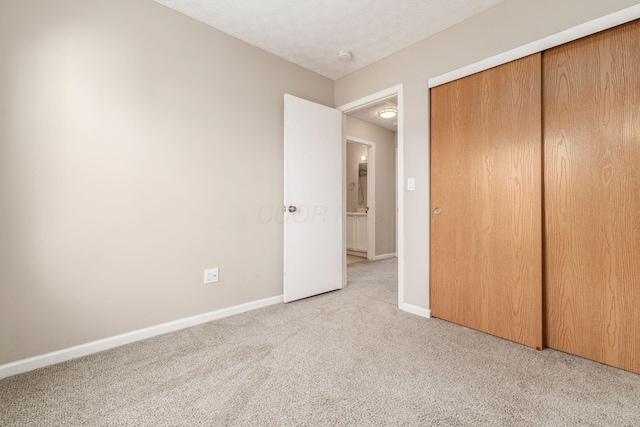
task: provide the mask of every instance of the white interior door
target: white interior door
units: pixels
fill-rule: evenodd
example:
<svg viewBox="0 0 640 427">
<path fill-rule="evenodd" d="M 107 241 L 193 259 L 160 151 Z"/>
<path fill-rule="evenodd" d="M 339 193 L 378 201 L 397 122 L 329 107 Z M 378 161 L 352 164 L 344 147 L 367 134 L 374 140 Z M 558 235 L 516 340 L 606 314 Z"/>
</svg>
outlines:
<svg viewBox="0 0 640 427">
<path fill-rule="evenodd" d="M 343 242 L 343 221 L 342 154 L 343 150 L 342 131 L 342 113 L 337 110 L 286 94 L 284 98 L 284 253 L 284 301 L 289 302 L 341 288 L 343 284 L 344 247 Z"/>
</svg>

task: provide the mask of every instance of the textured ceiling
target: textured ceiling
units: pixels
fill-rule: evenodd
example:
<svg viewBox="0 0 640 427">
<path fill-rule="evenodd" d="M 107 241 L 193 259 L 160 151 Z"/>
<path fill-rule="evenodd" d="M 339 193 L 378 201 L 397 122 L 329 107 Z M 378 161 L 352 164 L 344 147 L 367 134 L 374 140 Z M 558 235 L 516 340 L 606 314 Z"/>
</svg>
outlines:
<svg viewBox="0 0 640 427">
<path fill-rule="evenodd" d="M 462 21 L 499 3 L 504 0 L 276 0 L 154 0 L 160 3 L 287 60 L 334 80 L 368 65 Z M 337 55 L 340 50 L 351 50 L 354 58 L 349 62 L 338 62 Z"/>
<path fill-rule="evenodd" d="M 397 131 L 397 117 L 385 119 L 378 116 L 378 111 L 384 108 L 393 108 L 397 110 L 397 98 L 394 98 L 376 103 L 355 111 L 351 111 L 347 114 L 352 117 L 371 123 L 375 124 L 395 132 Z"/>
</svg>

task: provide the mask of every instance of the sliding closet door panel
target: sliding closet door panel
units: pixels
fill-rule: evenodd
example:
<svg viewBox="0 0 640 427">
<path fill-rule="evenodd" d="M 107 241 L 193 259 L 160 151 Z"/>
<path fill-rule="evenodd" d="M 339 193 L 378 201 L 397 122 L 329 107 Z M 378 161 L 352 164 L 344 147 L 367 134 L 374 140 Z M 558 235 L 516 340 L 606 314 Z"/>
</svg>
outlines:
<svg viewBox="0 0 640 427">
<path fill-rule="evenodd" d="M 434 316 L 536 348 L 542 347 L 541 182 L 541 55 L 537 54 L 431 89 L 431 169 L 432 173 L 431 220 L 431 308 Z"/>
<path fill-rule="evenodd" d="M 614 366 L 640 373 L 640 22 L 633 22 L 544 52 L 543 61 L 544 85 L 545 205 L 545 345 Z"/>
</svg>

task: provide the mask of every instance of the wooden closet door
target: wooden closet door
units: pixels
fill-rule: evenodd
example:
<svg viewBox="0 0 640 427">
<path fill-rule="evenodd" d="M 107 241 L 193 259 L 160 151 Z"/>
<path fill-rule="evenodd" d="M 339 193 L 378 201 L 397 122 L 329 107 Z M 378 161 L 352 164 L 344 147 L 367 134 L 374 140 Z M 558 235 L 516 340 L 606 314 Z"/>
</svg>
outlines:
<svg viewBox="0 0 640 427">
<path fill-rule="evenodd" d="M 545 345 L 640 374 L 640 22 L 633 22 L 544 52 L 543 60 L 544 101 L 545 209 Z"/>
<path fill-rule="evenodd" d="M 431 94 L 431 195 L 431 308 L 434 316 L 536 348 L 542 348 L 542 287 L 541 160 L 541 54 L 536 54 L 432 89 Z M 439 215 L 434 213 L 435 208 L 442 210 Z"/>
</svg>

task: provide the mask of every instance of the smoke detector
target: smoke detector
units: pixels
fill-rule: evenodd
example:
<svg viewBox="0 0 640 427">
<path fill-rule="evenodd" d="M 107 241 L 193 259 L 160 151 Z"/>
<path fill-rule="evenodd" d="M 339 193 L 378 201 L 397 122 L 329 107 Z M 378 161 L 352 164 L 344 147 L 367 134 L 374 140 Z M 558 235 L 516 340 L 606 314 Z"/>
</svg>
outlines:
<svg viewBox="0 0 640 427">
<path fill-rule="evenodd" d="M 343 50 L 339 52 L 337 56 L 338 60 L 342 62 L 346 62 L 350 61 L 353 57 L 353 55 L 351 51 L 347 50 Z"/>
</svg>

